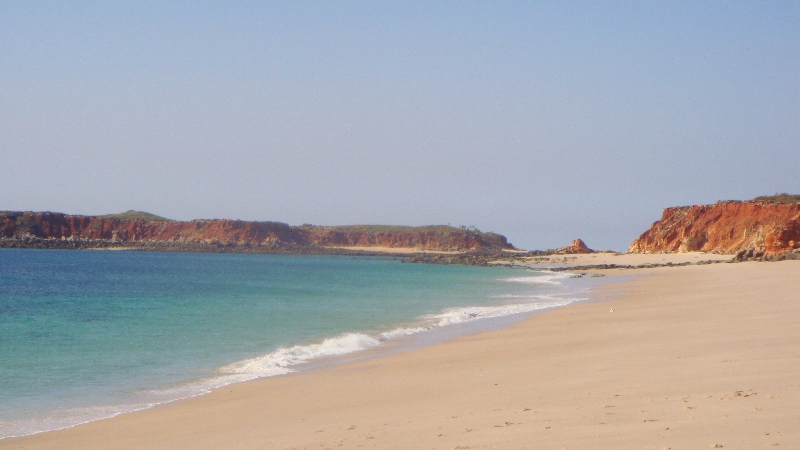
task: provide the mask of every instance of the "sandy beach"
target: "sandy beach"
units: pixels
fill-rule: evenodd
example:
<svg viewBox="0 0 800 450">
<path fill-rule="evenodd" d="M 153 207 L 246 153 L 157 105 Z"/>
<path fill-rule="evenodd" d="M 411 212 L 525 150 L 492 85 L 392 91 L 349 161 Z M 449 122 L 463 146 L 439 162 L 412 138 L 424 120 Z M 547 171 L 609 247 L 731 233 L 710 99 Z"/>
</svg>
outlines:
<svg viewBox="0 0 800 450">
<path fill-rule="evenodd" d="M 605 265 L 614 264 L 618 265 L 635 266 L 651 264 L 656 265 L 669 263 L 676 264 L 683 264 L 688 263 L 693 264 L 703 261 L 728 261 L 732 260 L 732 255 L 696 252 L 662 254 L 658 253 L 648 254 L 625 254 L 609 252 L 595 252 L 597 253 L 578 254 L 552 255 L 522 258 L 522 261 L 515 261 L 514 264 L 536 268 Z"/>
<path fill-rule="evenodd" d="M 800 448 L 800 260 L 775 263 L 712 264 L 633 270 L 603 270 L 605 276 L 626 275 L 626 281 L 609 283 L 592 291 L 592 301 L 537 314 L 509 328 L 476 334 L 417 350 L 294 375 L 269 378 L 228 386 L 210 394 L 68 429 L 0 441 L 0 449 L 320 449 L 353 448 L 404 449 L 523 449 L 603 449 Z M 608 256 L 619 264 L 631 264 L 624 256 Z"/>
</svg>

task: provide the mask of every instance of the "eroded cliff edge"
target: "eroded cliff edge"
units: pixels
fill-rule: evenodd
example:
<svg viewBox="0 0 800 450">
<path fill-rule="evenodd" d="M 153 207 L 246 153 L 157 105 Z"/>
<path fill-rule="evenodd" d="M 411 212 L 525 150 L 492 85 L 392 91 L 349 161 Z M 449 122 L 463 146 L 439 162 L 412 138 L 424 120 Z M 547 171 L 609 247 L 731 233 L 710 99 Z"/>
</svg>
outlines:
<svg viewBox="0 0 800 450">
<path fill-rule="evenodd" d="M 294 226 L 279 222 L 261 222 L 219 219 L 184 221 L 174 221 L 150 215 L 126 213 L 112 216 L 87 216 L 48 212 L 7 212 L 0 212 L 0 247 L 84 248 L 127 247 L 146 249 L 200 251 L 251 251 L 305 253 L 323 249 L 355 247 L 359 248 L 382 247 L 401 249 L 444 251 L 490 250 L 515 249 L 504 236 L 494 233 L 447 226 L 345 226 L 333 227 L 308 225 Z"/>
<path fill-rule="evenodd" d="M 701 251 L 725 254 L 736 254 L 743 251 L 752 250 L 768 255 L 782 254 L 800 248 L 800 203 L 778 203 L 754 200 L 752 201 L 727 201 L 709 205 L 699 205 L 666 208 L 663 212 L 661 219 L 653 224 L 648 230 L 630 244 L 628 251 L 634 253 L 678 252 Z"/>
</svg>

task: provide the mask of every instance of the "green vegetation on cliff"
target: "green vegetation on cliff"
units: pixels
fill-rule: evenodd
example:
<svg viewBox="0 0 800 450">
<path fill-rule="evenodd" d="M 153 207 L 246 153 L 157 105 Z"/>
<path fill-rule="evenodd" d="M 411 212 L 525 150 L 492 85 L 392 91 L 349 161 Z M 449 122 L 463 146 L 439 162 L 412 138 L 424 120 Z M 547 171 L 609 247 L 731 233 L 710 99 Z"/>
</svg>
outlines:
<svg viewBox="0 0 800 450">
<path fill-rule="evenodd" d="M 793 195 L 785 193 L 779 193 L 774 195 L 768 196 L 764 196 L 756 197 L 753 201 L 765 203 L 779 203 L 783 204 L 800 203 L 800 195 Z"/>
<path fill-rule="evenodd" d="M 356 225 L 328 226 L 304 224 L 299 228 L 314 229 L 321 229 L 338 232 L 358 232 L 374 234 L 383 233 L 400 233 L 425 232 L 444 233 L 469 231 L 478 232 L 480 231 L 463 228 L 458 228 L 447 225 L 408 226 L 400 225 Z"/>
<path fill-rule="evenodd" d="M 109 219 L 130 220 L 139 220 L 160 221 L 173 222 L 174 220 L 155 215 L 147 212 L 132 210 L 130 210 L 123 213 L 115 214 L 102 215 L 97 217 Z"/>
</svg>

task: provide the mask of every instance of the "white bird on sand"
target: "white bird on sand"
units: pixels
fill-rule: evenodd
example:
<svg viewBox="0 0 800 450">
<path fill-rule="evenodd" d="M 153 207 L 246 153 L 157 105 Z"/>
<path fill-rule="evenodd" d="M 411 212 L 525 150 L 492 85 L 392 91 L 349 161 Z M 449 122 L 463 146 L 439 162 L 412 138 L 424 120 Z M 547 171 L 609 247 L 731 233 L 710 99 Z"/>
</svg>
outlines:
<svg viewBox="0 0 800 450">
<path fill-rule="evenodd" d="M 610 310 L 610 312 L 612 312 L 613 314 L 614 311 L 612 307 Z"/>
</svg>

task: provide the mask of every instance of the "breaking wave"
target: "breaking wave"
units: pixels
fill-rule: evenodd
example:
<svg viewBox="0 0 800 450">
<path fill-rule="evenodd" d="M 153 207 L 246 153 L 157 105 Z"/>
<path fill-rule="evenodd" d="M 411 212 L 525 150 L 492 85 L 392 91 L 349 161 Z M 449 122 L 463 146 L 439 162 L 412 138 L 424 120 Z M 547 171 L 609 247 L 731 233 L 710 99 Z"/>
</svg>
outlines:
<svg viewBox="0 0 800 450">
<path fill-rule="evenodd" d="M 539 272 L 545 274 L 541 275 L 520 277 L 505 278 L 504 281 L 510 282 L 534 284 L 560 285 L 560 280 L 569 278 L 572 274 L 564 272 L 556 273 L 558 272 Z"/>
<path fill-rule="evenodd" d="M 339 336 L 326 339 L 320 343 L 307 345 L 299 345 L 288 348 L 281 348 L 269 354 L 241 361 L 222 367 L 220 371 L 225 373 L 263 377 L 284 374 L 291 371 L 290 367 L 299 364 L 315 359 L 334 356 L 338 356 L 375 347 L 381 344 L 379 340 L 365 334 L 357 333 L 349 333 Z"/>
</svg>

